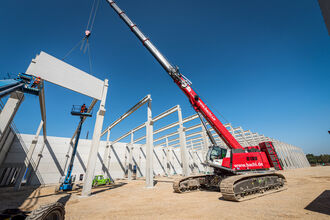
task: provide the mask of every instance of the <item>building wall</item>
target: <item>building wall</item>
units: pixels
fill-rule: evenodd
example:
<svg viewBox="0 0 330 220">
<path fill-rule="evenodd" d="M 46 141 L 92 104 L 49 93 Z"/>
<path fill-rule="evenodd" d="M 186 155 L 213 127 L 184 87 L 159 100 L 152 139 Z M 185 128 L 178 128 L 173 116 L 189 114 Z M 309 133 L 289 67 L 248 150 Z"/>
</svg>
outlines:
<svg viewBox="0 0 330 220">
<path fill-rule="evenodd" d="M 29 170 L 37 170 L 37 172 L 32 172 L 31 184 L 54 184 L 58 183 L 61 176 L 65 175 L 70 158 L 66 156 L 69 148 L 70 148 L 69 154 L 71 157 L 72 149 L 70 145 L 70 138 L 54 137 L 47 137 L 48 143 L 45 144 L 41 157 L 40 154 L 43 144 L 43 138 L 40 136 L 38 142 L 32 157 L 33 163 Z M 129 151 L 126 143 L 117 143 L 110 147 L 109 167 L 105 173 L 110 175 L 112 179 L 124 178 L 127 173 L 129 162 Z M 19 140 L 16 137 L 8 153 L 4 162 L 0 168 L 0 175 L 7 167 L 22 167 L 26 154 Z M 78 145 L 77 153 L 74 162 L 73 174 L 79 179 L 80 174 L 85 174 L 88 158 L 89 151 L 91 144 L 91 140 L 80 139 Z M 137 171 L 137 176 L 145 176 L 145 164 L 146 150 L 144 145 L 135 144 L 133 148 L 133 165 L 136 165 Z M 154 175 L 165 175 L 167 164 L 165 151 L 160 147 L 155 147 L 153 160 L 154 166 Z M 171 151 L 171 174 L 179 174 L 182 172 L 181 167 L 181 162 L 179 149 L 175 149 Z M 101 141 L 98 153 L 98 158 L 95 170 L 95 175 L 103 174 L 102 166 L 107 167 L 103 162 L 104 153 L 106 145 L 106 141 Z M 34 135 L 20 134 L 26 146 L 30 146 Z"/>
<path fill-rule="evenodd" d="M 32 173 L 28 183 L 33 185 L 48 184 L 57 184 L 61 176 L 65 176 L 70 157 L 66 157 L 72 154 L 72 148 L 70 145 L 70 138 L 54 137 L 48 137 L 45 146 L 42 137 L 40 137 L 32 157 L 32 161 L 28 170 Z M 127 177 L 129 162 L 129 148 L 127 143 L 117 143 L 110 146 L 108 155 L 109 160 L 107 164 L 104 164 L 106 142 L 101 140 L 98 154 L 98 158 L 95 170 L 95 175 L 104 174 L 114 179 Z M 0 167 L 0 186 L 9 185 L 15 181 L 15 176 L 20 170 L 23 165 L 27 149 L 31 143 L 34 135 L 21 134 L 21 141 L 16 136 L 3 163 Z M 168 154 L 169 164 L 167 160 L 166 149 L 162 147 L 154 147 L 153 161 L 154 175 L 171 175 L 182 174 L 181 156 L 179 147 L 170 149 Z M 279 157 L 285 169 L 289 169 L 305 167 L 309 166 L 305 156 L 301 149 L 275 140 L 273 142 Z M 80 139 L 74 163 L 73 174 L 79 179 L 80 174 L 85 174 L 91 142 L 92 140 Z M 146 164 L 146 152 L 145 145 L 133 144 L 133 152 L 132 165 L 136 167 L 137 177 L 145 176 Z M 188 164 L 191 172 L 199 173 L 206 171 L 202 164 L 204 160 L 202 152 L 202 148 L 199 150 L 192 150 L 188 148 Z"/>
</svg>

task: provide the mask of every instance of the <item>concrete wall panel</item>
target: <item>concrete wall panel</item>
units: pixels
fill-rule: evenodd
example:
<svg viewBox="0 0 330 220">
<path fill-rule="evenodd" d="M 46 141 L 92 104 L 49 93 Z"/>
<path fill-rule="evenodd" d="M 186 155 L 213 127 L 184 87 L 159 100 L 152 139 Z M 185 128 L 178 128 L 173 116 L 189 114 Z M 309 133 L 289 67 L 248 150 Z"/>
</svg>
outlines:
<svg viewBox="0 0 330 220">
<path fill-rule="evenodd" d="M 33 162 L 37 168 L 38 173 L 32 172 L 30 184 L 57 184 L 61 176 L 65 175 L 67 166 L 70 159 L 66 156 L 69 148 L 73 148 L 69 145 L 70 138 L 54 137 L 48 137 L 48 142 L 46 142 L 41 159 L 38 155 L 43 146 L 43 138 L 40 137 L 35 150 L 32 156 Z M 103 172 L 102 166 L 108 166 L 102 162 L 106 144 L 106 142 L 101 140 L 95 171 L 95 175 L 102 174 L 109 175 L 114 179 L 126 177 L 129 163 L 128 143 L 117 143 L 109 147 L 109 167 L 108 172 Z M 277 151 L 286 169 L 302 167 L 297 161 L 297 157 L 306 158 L 302 151 L 295 147 L 285 145 L 284 143 L 274 142 Z M 4 170 L 6 168 L 19 167 L 23 165 L 26 154 L 19 140 L 16 137 L 13 143 L 4 162 L 0 169 Z M 74 162 L 73 175 L 77 175 L 77 180 L 81 174 L 85 174 L 91 140 L 80 139 L 78 144 L 77 155 Z M 132 164 L 136 166 L 137 173 L 137 177 L 145 176 L 146 170 L 146 149 L 145 145 L 133 144 L 133 160 Z M 154 167 L 154 175 L 166 175 L 166 166 L 167 160 L 165 147 L 154 147 L 153 163 Z M 180 148 L 173 148 L 169 150 L 170 174 L 168 175 L 182 174 L 182 165 L 180 152 Z M 205 167 L 201 164 L 204 160 L 202 150 L 188 150 L 189 166 L 193 173 L 193 165 L 194 159 L 197 166 L 194 171 L 201 172 L 206 172 Z M 34 135 L 21 134 L 22 138 L 26 146 L 30 146 L 32 140 Z M 296 155 L 291 155 L 294 149 Z M 71 157 L 71 149 L 69 154 Z"/>
<path fill-rule="evenodd" d="M 56 58 L 42 51 L 41 51 L 31 63 L 25 73 L 35 76 L 40 77 L 45 80 L 68 89 L 72 90 L 99 100 L 101 99 L 104 82 L 91 75 L 84 72 Z"/>
</svg>

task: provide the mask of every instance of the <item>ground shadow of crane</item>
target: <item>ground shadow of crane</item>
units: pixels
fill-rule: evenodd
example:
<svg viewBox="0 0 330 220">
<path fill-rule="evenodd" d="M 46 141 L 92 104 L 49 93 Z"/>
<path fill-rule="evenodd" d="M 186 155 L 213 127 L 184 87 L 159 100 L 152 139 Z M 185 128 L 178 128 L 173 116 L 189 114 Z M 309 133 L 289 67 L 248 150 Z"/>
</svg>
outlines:
<svg viewBox="0 0 330 220">
<path fill-rule="evenodd" d="M 330 190 L 325 190 L 315 199 L 309 204 L 304 208 L 307 210 L 317 212 L 328 215 L 330 215 Z"/>
</svg>

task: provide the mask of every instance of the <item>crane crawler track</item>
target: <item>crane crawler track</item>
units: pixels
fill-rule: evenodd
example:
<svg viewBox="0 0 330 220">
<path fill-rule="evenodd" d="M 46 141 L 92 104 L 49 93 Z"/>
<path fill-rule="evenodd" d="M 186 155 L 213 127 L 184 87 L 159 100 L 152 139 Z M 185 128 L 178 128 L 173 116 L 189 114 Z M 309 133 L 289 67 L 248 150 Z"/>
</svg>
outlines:
<svg viewBox="0 0 330 220">
<path fill-rule="evenodd" d="M 173 185 L 174 192 L 178 193 L 189 192 L 198 190 L 203 189 L 211 190 L 215 190 L 219 191 L 219 185 L 222 179 L 224 179 L 220 176 L 216 175 L 209 175 L 205 174 L 207 175 L 198 175 L 181 178 L 174 180 Z"/>
<path fill-rule="evenodd" d="M 272 174 L 262 173 L 258 174 L 254 173 L 255 174 L 246 174 L 234 176 L 229 177 L 220 182 L 220 190 L 224 199 L 232 201 L 243 201 L 252 199 L 258 197 L 282 191 L 287 189 L 285 177 L 281 174 L 277 173 L 270 173 Z"/>
</svg>

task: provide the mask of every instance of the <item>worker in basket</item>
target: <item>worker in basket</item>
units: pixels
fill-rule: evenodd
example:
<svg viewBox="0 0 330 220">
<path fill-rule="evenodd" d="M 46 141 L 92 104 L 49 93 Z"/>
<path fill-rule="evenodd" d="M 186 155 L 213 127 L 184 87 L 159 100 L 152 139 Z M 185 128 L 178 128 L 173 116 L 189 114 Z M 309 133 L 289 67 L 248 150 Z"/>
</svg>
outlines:
<svg viewBox="0 0 330 220">
<path fill-rule="evenodd" d="M 86 105 L 84 103 L 81 107 L 81 111 L 79 112 L 83 113 L 86 113 L 87 111 Z"/>
<path fill-rule="evenodd" d="M 39 77 L 35 78 L 35 79 L 31 87 L 31 88 L 35 88 L 38 87 L 41 81 L 41 79 L 42 78 Z"/>
</svg>

